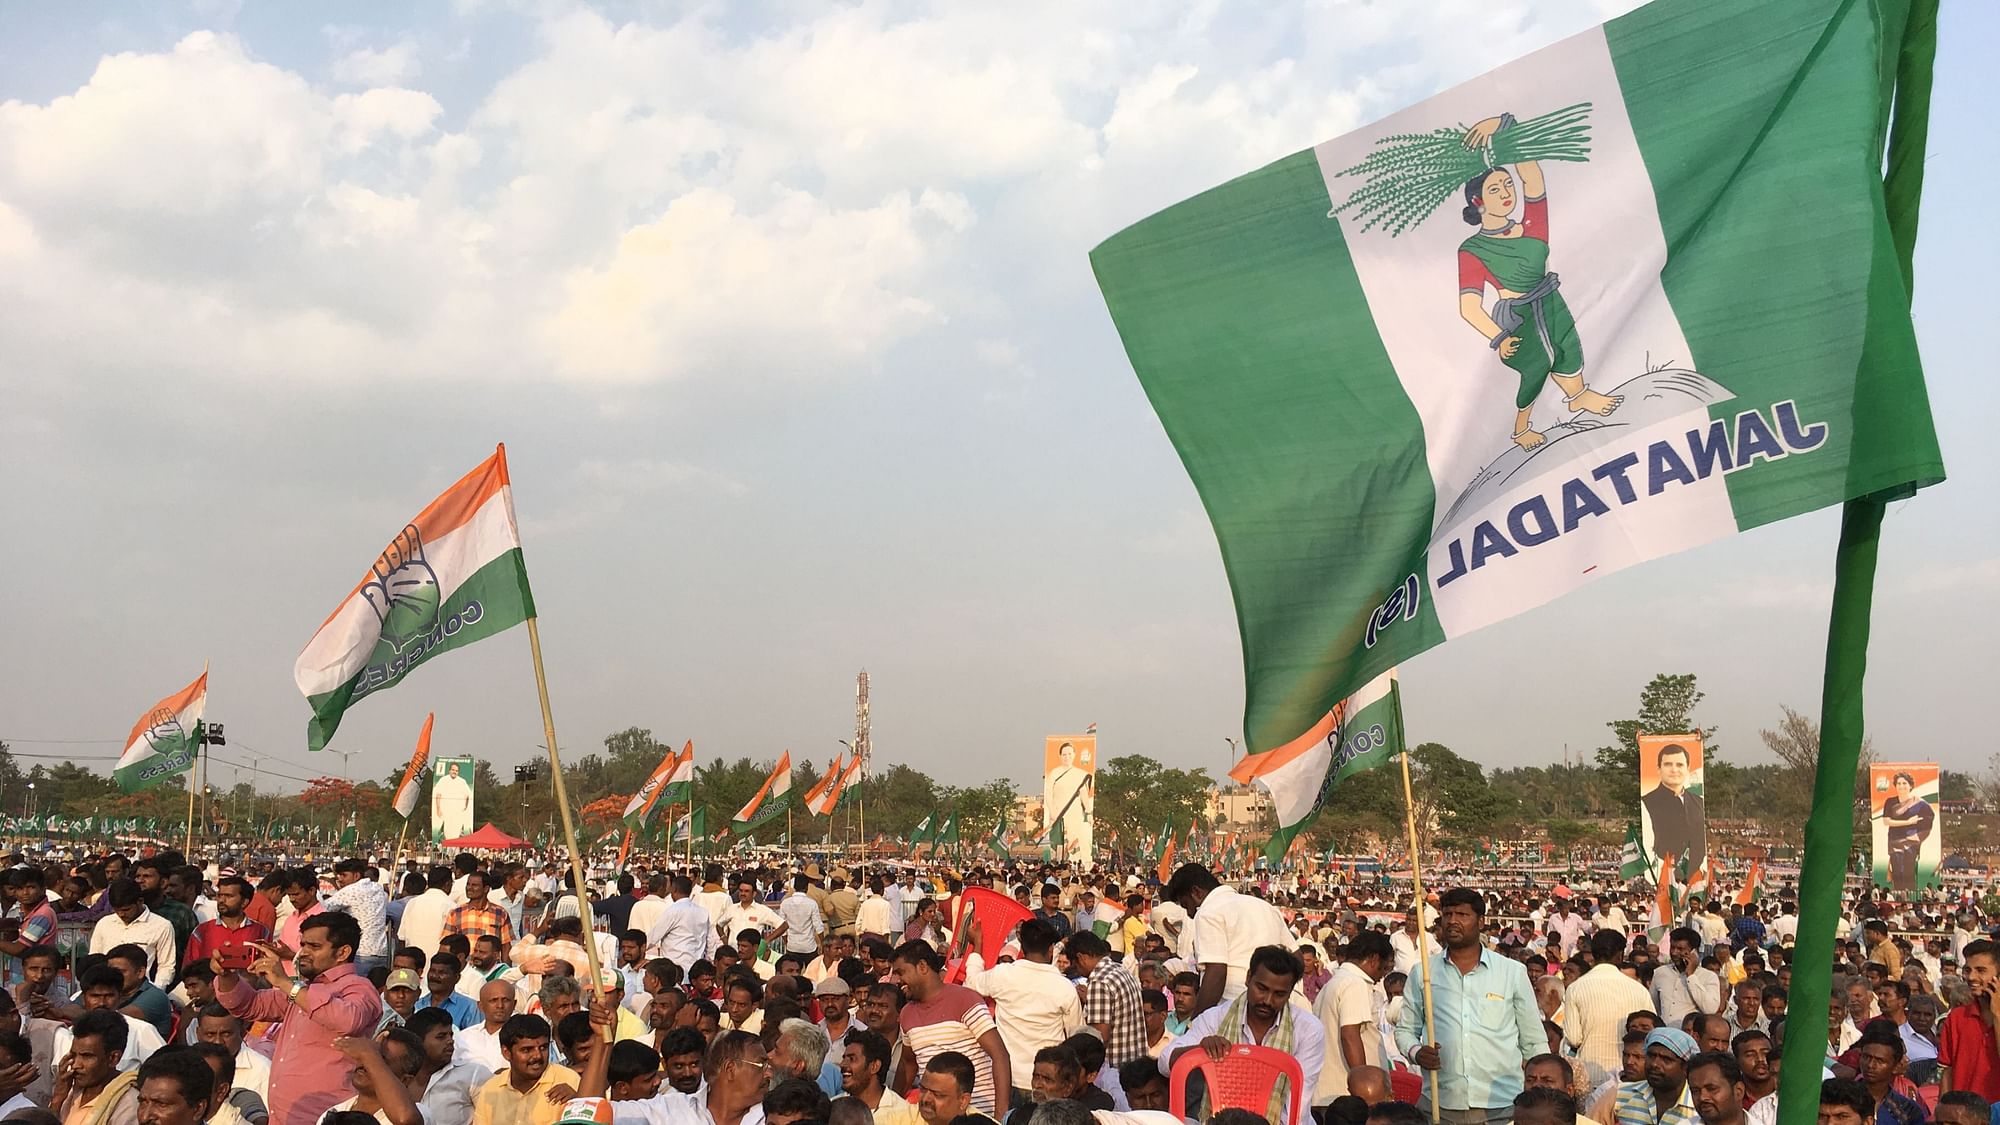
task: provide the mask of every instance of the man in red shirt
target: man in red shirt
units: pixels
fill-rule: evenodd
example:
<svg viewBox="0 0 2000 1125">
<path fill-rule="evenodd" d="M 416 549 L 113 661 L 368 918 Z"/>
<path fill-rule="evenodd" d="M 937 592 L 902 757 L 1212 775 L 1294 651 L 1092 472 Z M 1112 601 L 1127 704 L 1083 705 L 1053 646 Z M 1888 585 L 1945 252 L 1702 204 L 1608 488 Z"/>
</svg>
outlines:
<svg viewBox="0 0 2000 1125">
<path fill-rule="evenodd" d="M 1996 1035 L 1994 997 L 1995 986 L 2000 984 L 2000 947 L 1991 941 L 1977 940 L 1966 944 L 1961 955 L 1963 973 L 1974 995 L 1970 1003 L 1953 1008 L 1939 1026 L 1939 1093 L 1968 1090 L 1989 1101 L 2000 1100 L 2000 1035 Z"/>
<path fill-rule="evenodd" d="M 247 880 L 231 876 L 217 882 L 215 902 L 218 917 L 197 926 L 190 937 L 183 964 L 189 965 L 204 961 L 223 949 L 246 950 L 255 943 L 267 941 L 271 935 L 266 927 L 247 916 L 247 908 L 254 892 Z"/>
</svg>

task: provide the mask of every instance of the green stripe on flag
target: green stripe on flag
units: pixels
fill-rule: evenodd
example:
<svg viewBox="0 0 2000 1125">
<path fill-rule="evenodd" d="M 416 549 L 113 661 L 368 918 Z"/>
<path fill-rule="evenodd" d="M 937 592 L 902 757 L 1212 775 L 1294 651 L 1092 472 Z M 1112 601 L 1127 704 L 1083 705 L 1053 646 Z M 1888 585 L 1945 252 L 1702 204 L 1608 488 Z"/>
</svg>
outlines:
<svg viewBox="0 0 2000 1125">
<path fill-rule="evenodd" d="M 315 716 L 308 723 L 308 749 L 322 750 L 335 734 L 345 710 L 369 695 L 395 687 L 422 663 L 520 624 L 536 614 L 521 551 L 517 546 L 493 558 L 447 595 L 443 596 L 430 632 L 408 642 L 399 654 L 385 641 L 379 641 L 365 667 L 337 689 L 308 699 Z"/>
</svg>

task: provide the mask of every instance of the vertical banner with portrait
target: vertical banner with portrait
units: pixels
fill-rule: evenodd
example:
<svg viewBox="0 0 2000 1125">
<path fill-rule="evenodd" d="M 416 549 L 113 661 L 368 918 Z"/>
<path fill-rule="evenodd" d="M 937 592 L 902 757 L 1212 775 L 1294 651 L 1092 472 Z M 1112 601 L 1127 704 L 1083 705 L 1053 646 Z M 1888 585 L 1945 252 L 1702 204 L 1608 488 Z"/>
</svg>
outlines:
<svg viewBox="0 0 2000 1125">
<path fill-rule="evenodd" d="M 468 835 L 474 830 L 474 784 L 476 761 L 471 758 L 439 758 L 432 761 L 431 810 L 431 831 L 433 843 Z"/>
<path fill-rule="evenodd" d="M 1941 829 L 1938 813 L 1940 766 L 1936 763 L 1873 763 L 1870 768 L 1869 798 L 1873 845 L 1873 876 L 1876 886 L 1911 895 L 1923 889 L 1940 885 Z"/>
<path fill-rule="evenodd" d="M 1062 824 L 1060 847 L 1054 848 L 1057 860 L 1071 860 L 1088 864 L 1093 854 L 1094 783 L 1097 766 L 1096 735 L 1052 736 L 1045 739 L 1043 829 L 1048 833 L 1060 817 Z"/>
<path fill-rule="evenodd" d="M 1643 734 L 1638 735 L 1642 843 L 1653 865 L 1669 854 L 1676 858 L 1676 869 L 1692 872 L 1705 861 L 1705 821 L 1702 735 L 1696 733 L 1673 735 Z"/>
</svg>

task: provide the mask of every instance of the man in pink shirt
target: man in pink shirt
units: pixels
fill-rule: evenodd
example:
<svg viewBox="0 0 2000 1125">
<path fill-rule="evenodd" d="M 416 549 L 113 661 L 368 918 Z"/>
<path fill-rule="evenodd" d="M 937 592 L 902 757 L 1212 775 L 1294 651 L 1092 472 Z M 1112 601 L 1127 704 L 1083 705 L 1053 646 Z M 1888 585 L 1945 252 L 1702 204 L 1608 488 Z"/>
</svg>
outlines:
<svg viewBox="0 0 2000 1125">
<path fill-rule="evenodd" d="M 277 939 L 283 968 L 288 973 L 295 971 L 293 956 L 299 947 L 300 929 L 305 921 L 322 913 L 325 909 L 318 896 L 319 885 L 317 873 L 310 866 L 285 871 L 285 897 L 291 902 L 292 911 L 279 926 Z"/>
<path fill-rule="evenodd" d="M 270 983 L 268 989 L 258 990 L 214 957 L 216 1000 L 243 1021 L 277 1021 L 269 1102 L 271 1125 L 313 1125 L 325 1111 L 350 1096 L 349 1077 L 353 1065 L 333 1044 L 343 1036 L 372 1036 L 382 1016 L 382 998 L 352 964 L 361 939 L 358 921 L 343 912 L 322 912 L 305 919 L 299 927 L 295 961 L 299 977 L 295 980 L 285 971 L 275 948 L 264 944 L 250 971 Z"/>
</svg>

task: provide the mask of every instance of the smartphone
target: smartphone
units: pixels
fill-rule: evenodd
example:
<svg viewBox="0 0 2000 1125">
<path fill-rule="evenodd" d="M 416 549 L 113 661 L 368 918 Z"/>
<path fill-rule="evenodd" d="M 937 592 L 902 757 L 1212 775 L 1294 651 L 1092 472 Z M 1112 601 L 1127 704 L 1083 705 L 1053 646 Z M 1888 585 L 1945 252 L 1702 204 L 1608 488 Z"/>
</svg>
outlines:
<svg viewBox="0 0 2000 1125">
<path fill-rule="evenodd" d="M 251 946 L 225 946 L 218 950 L 216 956 L 220 967 L 231 970 L 243 970 L 249 968 L 255 959 L 258 952 Z"/>
</svg>

